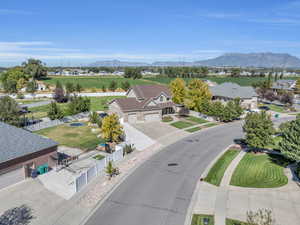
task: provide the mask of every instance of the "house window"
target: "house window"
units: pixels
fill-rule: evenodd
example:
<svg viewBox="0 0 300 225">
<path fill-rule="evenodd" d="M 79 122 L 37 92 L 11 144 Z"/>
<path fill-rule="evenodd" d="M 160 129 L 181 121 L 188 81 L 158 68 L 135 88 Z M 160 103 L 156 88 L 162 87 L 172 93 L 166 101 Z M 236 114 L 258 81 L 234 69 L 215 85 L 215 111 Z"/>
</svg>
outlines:
<svg viewBox="0 0 300 225">
<path fill-rule="evenodd" d="M 163 102 L 163 96 L 161 96 L 160 99 L 161 102 Z"/>
</svg>

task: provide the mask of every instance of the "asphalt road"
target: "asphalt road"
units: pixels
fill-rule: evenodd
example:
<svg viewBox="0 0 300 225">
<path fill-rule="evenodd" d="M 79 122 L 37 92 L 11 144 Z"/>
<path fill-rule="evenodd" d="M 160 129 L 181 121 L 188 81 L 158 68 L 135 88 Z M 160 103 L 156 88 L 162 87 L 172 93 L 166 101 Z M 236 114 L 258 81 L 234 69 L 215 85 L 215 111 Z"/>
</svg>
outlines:
<svg viewBox="0 0 300 225">
<path fill-rule="evenodd" d="M 187 211 L 198 179 L 212 160 L 223 150 L 235 141 L 235 139 L 243 138 L 241 122 L 236 122 L 206 130 L 181 140 L 167 147 L 163 150 L 152 157 L 131 174 L 91 216 L 85 225 L 184 225 Z M 273 121 L 276 125 L 294 118 L 294 116 L 289 118 L 281 118 Z M 171 163 L 173 166 L 167 165 Z"/>
<path fill-rule="evenodd" d="M 163 150 L 152 157 L 131 174 L 95 212 L 87 221 L 86 225 L 183 225 L 185 220 L 187 210 L 198 179 L 210 162 L 236 138 L 241 138 L 242 134 L 241 123 L 233 123 L 206 130 L 177 142 L 167 147 Z M 178 165 L 169 166 L 170 163 Z"/>
</svg>

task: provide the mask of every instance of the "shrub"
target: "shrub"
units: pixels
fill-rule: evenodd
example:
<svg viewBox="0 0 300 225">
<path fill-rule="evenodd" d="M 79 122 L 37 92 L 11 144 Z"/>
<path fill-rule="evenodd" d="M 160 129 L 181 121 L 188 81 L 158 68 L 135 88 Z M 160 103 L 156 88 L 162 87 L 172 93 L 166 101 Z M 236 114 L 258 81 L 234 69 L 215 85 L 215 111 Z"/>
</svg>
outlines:
<svg viewBox="0 0 300 225">
<path fill-rule="evenodd" d="M 89 121 L 94 124 L 98 124 L 99 119 L 100 119 L 98 114 L 95 112 L 93 112 L 89 114 Z"/>
<path fill-rule="evenodd" d="M 123 155 L 126 155 L 131 153 L 136 149 L 132 146 L 134 145 L 128 144 L 126 144 L 123 148 Z"/>
<path fill-rule="evenodd" d="M 58 103 L 52 102 L 51 103 L 49 109 L 49 111 L 47 113 L 49 118 L 52 120 L 58 119 L 62 119 L 64 116 L 64 115 L 62 111 L 58 105 L 56 104 Z"/>
<path fill-rule="evenodd" d="M 70 102 L 67 109 L 68 114 L 72 115 L 83 112 L 86 112 L 90 110 L 90 107 L 91 103 L 89 98 L 85 97 L 78 96 L 74 96 L 70 98 Z"/>
<path fill-rule="evenodd" d="M 25 98 L 23 94 L 22 93 L 18 93 L 17 95 L 17 99 L 24 99 Z"/>
<path fill-rule="evenodd" d="M 164 116 L 162 120 L 164 122 L 169 122 L 173 121 L 173 118 L 170 116 Z"/>
</svg>

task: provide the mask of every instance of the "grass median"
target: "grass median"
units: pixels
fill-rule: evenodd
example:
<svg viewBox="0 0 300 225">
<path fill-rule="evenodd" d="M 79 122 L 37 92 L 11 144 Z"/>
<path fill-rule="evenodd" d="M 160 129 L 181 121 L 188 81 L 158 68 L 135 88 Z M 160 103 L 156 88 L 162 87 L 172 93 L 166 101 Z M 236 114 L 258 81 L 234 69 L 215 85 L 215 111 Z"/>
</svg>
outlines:
<svg viewBox="0 0 300 225">
<path fill-rule="evenodd" d="M 208 174 L 204 179 L 207 182 L 214 185 L 219 186 L 221 182 L 225 172 L 228 167 L 233 160 L 239 153 L 239 151 L 234 149 L 229 149 L 220 157 L 210 170 Z"/>
</svg>

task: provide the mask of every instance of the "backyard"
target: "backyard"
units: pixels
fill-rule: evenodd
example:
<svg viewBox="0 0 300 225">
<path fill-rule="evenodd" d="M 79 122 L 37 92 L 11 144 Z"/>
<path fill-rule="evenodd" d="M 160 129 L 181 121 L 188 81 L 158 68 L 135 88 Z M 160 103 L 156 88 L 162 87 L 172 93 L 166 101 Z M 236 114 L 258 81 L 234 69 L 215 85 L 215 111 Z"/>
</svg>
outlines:
<svg viewBox="0 0 300 225">
<path fill-rule="evenodd" d="M 105 143 L 103 139 L 97 137 L 98 134 L 99 136 L 100 131 L 98 128 L 95 133 L 92 132 L 90 127 L 88 127 L 85 123 L 83 126 L 73 127 L 69 125 L 71 124 L 65 124 L 59 126 L 48 128 L 34 132 L 36 133 L 47 137 L 52 139 L 57 142 L 61 145 L 75 148 L 79 148 L 83 150 L 91 150 L 96 148 L 98 144 L 103 143 Z"/>
<path fill-rule="evenodd" d="M 91 107 L 90 111 L 103 111 L 107 110 L 107 103 L 112 100 L 116 98 L 123 98 L 123 96 L 108 96 L 104 97 L 88 97 L 91 101 Z M 42 106 L 41 106 L 29 108 L 29 112 L 30 111 L 32 112 L 28 114 L 29 117 L 40 118 L 47 117 L 47 113 L 49 108 L 49 105 L 44 105 Z M 67 104 L 69 103 L 58 103 L 58 104 L 64 112 L 66 116 L 67 114 L 66 112 L 67 108 Z"/>
<path fill-rule="evenodd" d="M 246 187 L 255 188 L 272 188 L 279 187 L 283 186 L 287 184 L 288 180 L 284 173 L 284 168 L 288 163 L 282 156 L 270 154 L 261 154 L 247 153 L 240 162 L 237 167 L 232 176 L 230 184 L 234 186 Z"/>
</svg>

